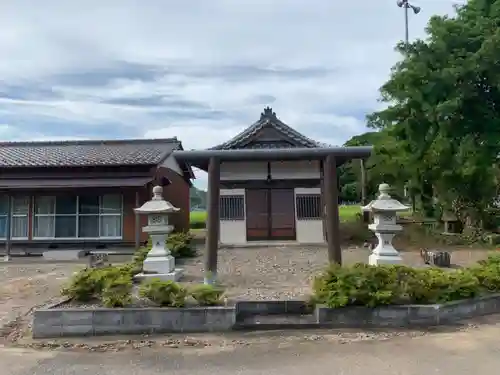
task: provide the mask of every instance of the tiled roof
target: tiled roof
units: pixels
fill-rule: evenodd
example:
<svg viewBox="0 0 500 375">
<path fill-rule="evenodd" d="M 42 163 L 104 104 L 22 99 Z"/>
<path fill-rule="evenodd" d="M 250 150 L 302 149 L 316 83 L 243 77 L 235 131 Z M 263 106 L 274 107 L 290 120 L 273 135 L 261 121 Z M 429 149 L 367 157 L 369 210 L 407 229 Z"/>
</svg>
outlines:
<svg viewBox="0 0 500 375">
<path fill-rule="evenodd" d="M 37 142 L 0 142 L 0 167 L 63 167 L 96 166 L 143 165 L 150 165 L 160 164 L 173 150 L 182 149 L 181 142 L 175 138 L 166 139 L 141 139 L 119 140 L 95 140 L 73 141 Z"/>
<path fill-rule="evenodd" d="M 223 150 L 245 148 L 288 148 L 297 147 L 312 148 L 323 147 L 323 144 L 315 141 L 303 135 L 278 119 L 276 115 L 271 108 L 266 107 L 259 120 L 227 142 L 223 143 L 212 148 L 214 150 Z M 267 127 L 271 127 L 284 136 L 283 137 L 290 142 L 277 141 L 279 142 L 259 142 L 257 138 L 259 132 Z M 250 143 L 254 138 L 257 142 L 250 145 Z"/>
</svg>

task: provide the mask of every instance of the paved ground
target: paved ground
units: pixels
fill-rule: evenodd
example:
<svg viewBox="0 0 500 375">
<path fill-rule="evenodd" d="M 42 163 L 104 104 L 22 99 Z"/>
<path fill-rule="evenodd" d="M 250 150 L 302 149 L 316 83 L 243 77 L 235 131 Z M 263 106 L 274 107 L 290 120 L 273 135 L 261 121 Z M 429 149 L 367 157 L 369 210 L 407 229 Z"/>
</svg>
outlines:
<svg viewBox="0 0 500 375">
<path fill-rule="evenodd" d="M 399 337 L 382 341 L 357 341 L 344 344 L 334 340 L 303 341 L 269 340 L 258 345 L 221 348 L 215 347 L 179 349 L 163 348 L 101 353 L 48 351 L 12 348 L 0 348 L 0 365 L 4 375 L 119 375 L 150 375 L 164 373 L 175 375 L 191 375 L 204 374 L 233 375 L 282 374 L 297 375 L 306 373 L 317 375 L 327 374 L 374 375 L 403 375 L 441 374 L 468 375 L 474 373 L 484 375 L 497 375 L 500 367 L 500 324 L 492 323 L 463 331 L 434 333 L 416 337 Z"/>
</svg>

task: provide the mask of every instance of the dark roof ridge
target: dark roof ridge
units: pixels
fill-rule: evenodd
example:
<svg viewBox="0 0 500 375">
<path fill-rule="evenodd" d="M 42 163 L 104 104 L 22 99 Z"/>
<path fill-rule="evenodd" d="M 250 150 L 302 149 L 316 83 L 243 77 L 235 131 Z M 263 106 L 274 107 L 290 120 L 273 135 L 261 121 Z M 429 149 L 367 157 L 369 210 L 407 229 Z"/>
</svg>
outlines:
<svg viewBox="0 0 500 375">
<path fill-rule="evenodd" d="M 177 142 L 180 143 L 180 141 L 176 136 L 171 138 L 150 138 L 110 139 L 105 139 L 101 140 L 97 139 L 67 140 L 47 141 L 0 141 L 0 147 L 6 147 L 13 146 L 17 147 L 21 146 L 68 146 L 91 145 L 112 145 L 135 144 L 147 143 L 148 144 L 171 143 Z"/>
<path fill-rule="evenodd" d="M 283 128 L 285 128 L 285 130 L 293 135 L 293 138 L 299 138 L 300 140 L 309 142 L 311 145 L 315 147 L 319 147 L 320 143 L 310 138 L 299 132 L 276 117 L 274 120 L 274 124 L 279 126 Z M 269 119 L 268 122 L 271 122 L 271 119 Z"/>
<path fill-rule="evenodd" d="M 208 150 L 213 150 L 229 148 L 237 144 L 244 143 L 266 126 L 266 125 L 273 126 L 295 141 L 304 146 L 313 148 L 322 146 L 322 144 L 304 135 L 282 121 L 277 117 L 276 113 L 271 110 L 273 109 L 267 106 L 261 114 L 260 119 L 255 122 L 247 128 L 242 131 L 229 140 L 218 145 L 212 147 Z"/>
</svg>

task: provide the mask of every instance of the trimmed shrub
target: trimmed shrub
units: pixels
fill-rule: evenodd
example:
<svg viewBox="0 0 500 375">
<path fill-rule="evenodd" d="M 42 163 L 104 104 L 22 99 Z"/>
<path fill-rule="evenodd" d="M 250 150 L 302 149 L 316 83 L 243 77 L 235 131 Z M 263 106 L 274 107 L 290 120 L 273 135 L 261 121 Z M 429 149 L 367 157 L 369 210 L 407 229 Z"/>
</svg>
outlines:
<svg viewBox="0 0 500 375">
<path fill-rule="evenodd" d="M 500 254 L 490 254 L 487 259 L 479 261 L 477 265 L 470 267 L 471 273 L 478 279 L 480 284 L 485 291 L 492 292 L 496 292 L 500 291 Z"/>
<path fill-rule="evenodd" d="M 190 296 L 201 306 L 212 306 L 221 305 L 224 303 L 223 298 L 224 294 L 224 290 L 215 286 L 211 285 L 199 285 L 192 287 L 189 291 Z"/>
<path fill-rule="evenodd" d="M 122 274 L 116 278 L 106 281 L 101 295 L 101 301 L 105 307 L 124 307 L 132 302 L 132 290 L 133 286 L 132 279 L 129 275 Z"/>
<path fill-rule="evenodd" d="M 349 267 L 331 266 L 315 279 L 313 285 L 313 301 L 335 308 L 353 305 L 361 305 L 371 307 L 386 305 L 417 304 L 427 304 L 440 303 L 474 297 L 484 293 L 486 284 L 490 286 L 488 291 L 500 291 L 495 283 L 497 279 L 489 274 L 485 274 L 484 279 L 480 279 L 472 269 L 457 270 L 452 272 L 434 268 L 415 269 L 410 267 L 395 265 L 370 266 L 365 264 L 357 264 Z"/>
<path fill-rule="evenodd" d="M 147 255 L 151 249 L 151 244 L 152 243 L 148 242 L 147 246 L 143 246 L 136 250 L 132 259 L 131 265 L 132 264 L 141 270 L 142 270 L 143 263 L 147 256 Z"/>
<path fill-rule="evenodd" d="M 173 257 L 178 258 L 191 258 L 197 255 L 196 251 L 192 243 L 193 238 L 191 234 L 184 232 L 179 232 L 170 234 L 167 239 L 167 245 Z"/>
<path fill-rule="evenodd" d="M 159 279 L 152 279 L 140 285 L 139 292 L 140 297 L 148 299 L 154 303 L 161 306 L 174 307 L 182 307 L 185 305 L 185 301 L 188 295 L 188 290 L 175 282 L 171 281 L 163 281 Z"/>
<path fill-rule="evenodd" d="M 83 269 L 72 276 L 67 285 L 62 288 L 61 294 L 73 300 L 81 302 L 86 302 L 92 300 L 99 292 L 97 283 L 96 285 L 95 275 L 92 269 Z"/>
<path fill-rule="evenodd" d="M 205 229 L 206 227 L 206 222 L 204 221 L 195 221 L 190 223 L 190 229 Z"/>
<path fill-rule="evenodd" d="M 135 273 L 134 265 L 130 264 L 119 266 L 111 266 L 103 268 L 85 268 L 74 274 L 66 286 L 62 289 L 61 294 L 72 299 L 73 300 L 81 302 L 86 302 L 97 298 L 101 298 L 103 291 L 107 285 L 114 280 L 128 278 L 132 283 L 132 277 Z"/>
</svg>

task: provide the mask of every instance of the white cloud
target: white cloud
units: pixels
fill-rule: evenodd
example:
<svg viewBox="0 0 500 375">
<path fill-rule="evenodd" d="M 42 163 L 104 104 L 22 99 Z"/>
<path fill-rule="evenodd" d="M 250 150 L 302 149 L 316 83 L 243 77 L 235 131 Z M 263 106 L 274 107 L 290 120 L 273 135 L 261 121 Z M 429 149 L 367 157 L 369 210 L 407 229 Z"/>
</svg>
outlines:
<svg viewBox="0 0 500 375">
<path fill-rule="evenodd" d="M 0 125 L 0 136 L 4 139 L 34 138 L 119 137 L 143 136 L 147 137 L 178 136 L 187 148 L 209 147 L 226 140 L 257 120 L 264 106 L 271 105 L 282 120 L 316 140 L 338 145 L 364 129 L 364 114 L 378 108 L 378 89 L 389 76 L 390 67 L 399 59 L 393 48 L 404 36 L 404 16 L 393 0 L 364 1 L 320 0 L 191 0 L 187 1 L 161 0 L 116 0 L 79 2 L 58 0 L 44 0 L 43 5 L 34 6 L 31 0 L 0 2 L 0 52 Z M 421 37 L 430 15 L 451 13 L 454 0 L 414 0 L 423 9 L 419 15 L 410 14 L 410 38 Z"/>
</svg>

